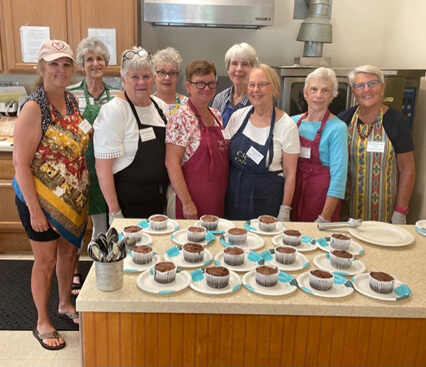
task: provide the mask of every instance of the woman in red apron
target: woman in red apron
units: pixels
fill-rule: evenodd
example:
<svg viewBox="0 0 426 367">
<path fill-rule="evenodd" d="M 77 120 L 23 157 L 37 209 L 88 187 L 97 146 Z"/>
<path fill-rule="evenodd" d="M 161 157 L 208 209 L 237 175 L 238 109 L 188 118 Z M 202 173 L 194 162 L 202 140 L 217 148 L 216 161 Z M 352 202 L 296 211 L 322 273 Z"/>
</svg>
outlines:
<svg viewBox="0 0 426 367">
<path fill-rule="evenodd" d="M 224 138 L 222 133 L 223 129 L 219 112 L 207 106 L 215 94 L 217 85 L 216 78 L 216 70 L 213 64 L 206 61 L 196 61 L 189 64 L 186 69 L 186 87 L 190 98 L 171 118 L 166 130 L 166 164 L 172 187 L 169 194 L 168 215 L 180 219 L 195 219 L 206 214 L 210 214 L 223 217 L 229 166 L 228 141 Z M 175 205 L 169 205 L 175 201 Z"/>
<path fill-rule="evenodd" d="M 308 105 L 308 110 L 305 114 L 292 117 L 299 129 L 301 151 L 299 156 L 296 179 L 297 183 L 292 205 L 291 221 L 316 222 L 339 221 L 341 199 L 344 198 L 347 173 L 348 154 L 347 149 L 347 126 L 327 109 L 329 105 L 338 92 L 338 83 L 334 71 L 328 68 L 320 67 L 308 75 L 305 82 L 304 95 Z"/>
</svg>

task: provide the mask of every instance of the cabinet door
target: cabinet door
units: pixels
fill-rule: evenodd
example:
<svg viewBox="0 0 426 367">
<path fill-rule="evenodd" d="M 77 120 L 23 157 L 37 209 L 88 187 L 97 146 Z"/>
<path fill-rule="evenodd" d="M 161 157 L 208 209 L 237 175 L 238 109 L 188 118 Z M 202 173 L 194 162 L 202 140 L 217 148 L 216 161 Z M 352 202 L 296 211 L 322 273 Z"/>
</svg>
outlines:
<svg viewBox="0 0 426 367">
<path fill-rule="evenodd" d="M 20 29 L 21 26 L 46 26 L 50 27 L 50 38 L 63 40 L 68 42 L 67 31 L 66 0 L 39 0 L 35 1 L 21 0 L 3 0 L 3 10 L 2 21 L 4 22 L 3 47 L 5 51 L 5 63 L 9 71 L 28 72 L 34 72 L 35 63 L 24 63 L 22 58 Z"/>
<path fill-rule="evenodd" d="M 88 28 L 112 28 L 116 30 L 116 44 L 117 66 L 110 65 L 107 70 L 107 74 L 112 75 L 118 75 L 120 70 L 120 55 L 126 49 L 138 44 L 137 9 L 138 0 L 93 0 L 89 1 L 83 0 L 73 0 L 71 3 L 71 17 L 70 21 L 72 25 L 69 35 L 70 43 L 71 47 L 75 50 L 79 42 L 88 36 Z"/>
</svg>

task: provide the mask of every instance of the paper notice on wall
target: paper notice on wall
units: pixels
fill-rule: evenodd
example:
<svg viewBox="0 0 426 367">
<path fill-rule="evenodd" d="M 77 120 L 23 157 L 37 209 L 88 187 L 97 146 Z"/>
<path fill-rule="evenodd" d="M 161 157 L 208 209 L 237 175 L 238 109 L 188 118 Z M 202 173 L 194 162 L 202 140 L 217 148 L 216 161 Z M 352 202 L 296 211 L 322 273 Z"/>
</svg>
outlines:
<svg viewBox="0 0 426 367">
<path fill-rule="evenodd" d="M 32 63 L 38 63 L 38 53 L 41 46 L 44 42 L 50 39 L 50 27 L 28 26 L 21 26 L 20 29 L 21 42 L 22 58 L 23 62 Z"/>
<path fill-rule="evenodd" d="M 88 37 L 94 37 L 100 39 L 106 46 L 110 54 L 110 60 L 109 65 L 117 65 L 116 39 L 116 29 L 94 28 L 88 28 Z"/>
</svg>

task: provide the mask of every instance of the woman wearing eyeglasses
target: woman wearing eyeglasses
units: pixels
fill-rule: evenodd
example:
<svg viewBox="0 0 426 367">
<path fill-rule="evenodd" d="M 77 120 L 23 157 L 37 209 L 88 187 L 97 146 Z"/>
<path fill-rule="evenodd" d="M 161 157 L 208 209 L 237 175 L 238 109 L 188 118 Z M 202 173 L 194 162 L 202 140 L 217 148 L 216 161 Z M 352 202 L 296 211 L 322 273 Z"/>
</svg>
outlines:
<svg viewBox="0 0 426 367">
<path fill-rule="evenodd" d="M 246 43 L 234 44 L 225 54 L 225 63 L 228 75 L 232 83 L 232 86 L 219 93 L 214 99 L 212 107 L 217 109 L 221 113 L 224 127 L 226 126 L 232 114 L 237 110 L 251 104 L 247 96 L 247 89 L 248 73 L 250 69 L 258 64 L 258 59 L 255 49 L 250 45 Z"/>
<path fill-rule="evenodd" d="M 166 129 L 166 164 L 171 183 L 171 189 L 168 194 L 168 216 L 180 219 L 196 219 L 205 214 L 209 214 L 224 217 L 224 201 L 228 179 L 229 161 L 227 140 L 222 135 L 223 128 L 220 113 L 215 109 L 207 107 L 209 103 L 215 94 L 217 85 L 215 65 L 207 61 L 193 61 L 186 67 L 186 86 L 189 98 L 186 104 L 182 105 L 171 117 Z"/>
<path fill-rule="evenodd" d="M 290 217 L 290 209 L 295 188 L 297 163 L 298 155 L 300 150 L 298 130 L 295 124 L 287 114 L 273 105 L 279 97 L 280 89 L 280 83 L 276 72 L 266 64 L 260 64 L 250 70 L 248 77 L 248 97 L 252 106 L 238 110 L 232 116 L 224 133 L 230 138 L 230 157 L 231 165 L 226 202 L 226 219 L 245 220 L 256 218 L 261 215 L 272 215 L 283 221 L 288 221 Z"/>
<path fill-rule="evenodd" d="M 148 217 L 153 214 L 163 212 L 168 178 L 164 162 L 165 156 L 165 128 L 169 114 L 166 103 L 155 97 L 151 97 L 154 85 L 155 71 L 150 55 L 140 47 L 135 47 L 122 53 L 121 75 L 124 91 L 102 107 L 94 125 L 94 147 L 96 162 L 96 169 L 102 192 L 108 205 L 110 225 L 114 218 L 135 218 Z"/>
<path fill-rule="evenodd" d="M 349 202 L 349 217 L 367 220 L 390 222 L 394 224 L 406 224 L 406 217 L 415 179 L 414 148 L 410 125 L 405 115 L 393 108 L 386 105 L 382 102 L 385 89 L 383 73 L 376 67 L 369 65 L 364 65 L 353 70 L 348 76 L 357 105 L 339 114 L 338 117 L 348 124 L 349 170 L 348 184 Z"/>
<path fill-rule="evenodd" d="M 153 61 L 156 73 L 155 81 L 156 91 L 154 95 L 161 99 L 168 104 L 170 116 L 171 115 L 176 112 L 180 105 L 185 103 L 188 98 L 182 94 L 181 94 L 176 91 L 176 87 L 182 63 L 182 58 L 179 52 L 175 48 L 169 47 L 158 51 L 153 56 Z"/>
</svg>

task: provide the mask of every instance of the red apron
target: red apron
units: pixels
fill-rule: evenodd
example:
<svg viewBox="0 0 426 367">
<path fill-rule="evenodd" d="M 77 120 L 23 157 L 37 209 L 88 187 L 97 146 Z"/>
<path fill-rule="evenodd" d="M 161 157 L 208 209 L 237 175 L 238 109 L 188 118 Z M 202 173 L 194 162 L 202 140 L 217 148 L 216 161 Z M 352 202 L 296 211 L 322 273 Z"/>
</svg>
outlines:
<svg viewBox="0 0 426 367">
<path fill-rule="evenodd" d="M 203 215 L 210 214 L 220 217 L 224 217 L 224 208 L 226 191 L 228 182 L 229 168 L 229 163 L 228 142 L 222 135 L 223 128 L 221 124 L 217 126 L 206 127 L 191 100 L 189 99 L 188 104 L 191 108 L 197 117 L 199 128 L 201 132 L 200 144 L 193 156 L 188 161 L 183 164 L 182 169 L 186 184 L 192 200 L 197 208 L 197 213 L 199 217 Z M 176 219 L 184 219 L 182 203 L 176 195 Z"/>
<path fill-rule="evenodd" d="M 331 112 L 328 109 L 322 120 L 320 129 L 318 130 L 314 140 L 310 140 L 299 135 L 301 150 L 304 148 L 310 149 L 310 158 L 303 158 L 299 156 L 296 179 L 296 186 L 292 204 L 291 221 L 302 222 L 312 222 L 316 220 L 321 213 L 325 203 L 330 182 L 330 169 L 321 163 L 319 148 L 322 132 Z M 340 201 L 332 216 L 331 221 L 339 221 L 340 211 Z M 302 120 L 308 115 L 305 112 L 300 118 L 297 124 L 299 129 Z"/>
</svg>

